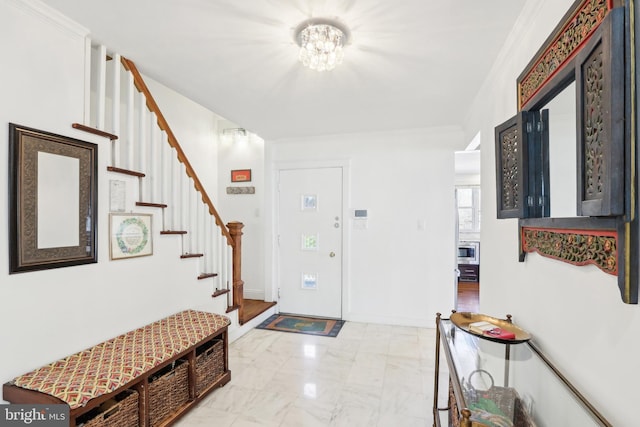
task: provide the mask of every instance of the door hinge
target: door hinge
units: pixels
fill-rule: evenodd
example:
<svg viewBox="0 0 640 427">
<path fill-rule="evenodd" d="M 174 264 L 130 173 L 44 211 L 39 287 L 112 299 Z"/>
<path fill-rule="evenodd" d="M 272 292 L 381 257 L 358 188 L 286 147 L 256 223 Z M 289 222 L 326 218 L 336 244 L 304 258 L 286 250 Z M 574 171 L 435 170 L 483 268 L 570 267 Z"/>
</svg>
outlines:
<svg viewBox="0 0 640 427">
<path fill-rule="evenodd" d="M 280 292 L 280 288 L 279 287 L 277 291 L 277 295 L 278 301 L 281 297 Z"/>
<path fill-rule="evenodd" d="M 532 122 L 527 122 L 526 125 L 526 131 L 527 133 L 531 133 L 533 131 L 533 127 Z"/>
</svg>

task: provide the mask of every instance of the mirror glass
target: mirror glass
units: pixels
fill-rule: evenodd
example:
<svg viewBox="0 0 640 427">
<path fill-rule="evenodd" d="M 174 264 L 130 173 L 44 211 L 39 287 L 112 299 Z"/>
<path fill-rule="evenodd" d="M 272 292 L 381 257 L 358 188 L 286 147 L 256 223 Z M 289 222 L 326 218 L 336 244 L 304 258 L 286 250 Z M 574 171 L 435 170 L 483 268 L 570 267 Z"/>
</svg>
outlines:
<svg viewBox="0 0 640 427">
<path fill-rule="evenodd" d="M 78 215 L 80 203 L 79 197 L 80 167 L 80 159 L 39 151 L 38 155 L 37 218 L 37 249 L 63 247 L 73 247 L 79 245 L 79 222 Z"/>
<path fill-rule="evenodd" d="M 574 81 L 542 108 L 548 110 L 549 114 L 548 130 L 549 138 L 549 184 L 545 191 L 549 195 L 550 211 L 550 216 L 558 218 L 577 217 L 577 156 L 576 95 L 575 82 Z"/>
</svg>

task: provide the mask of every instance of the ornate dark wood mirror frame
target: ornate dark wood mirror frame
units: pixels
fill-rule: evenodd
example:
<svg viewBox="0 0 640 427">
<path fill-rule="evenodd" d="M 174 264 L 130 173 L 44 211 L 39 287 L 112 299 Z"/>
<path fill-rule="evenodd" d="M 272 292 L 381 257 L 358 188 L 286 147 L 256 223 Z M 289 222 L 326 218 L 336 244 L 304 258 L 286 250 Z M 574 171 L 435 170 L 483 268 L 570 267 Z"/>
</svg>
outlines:
<svg viewBox="0 0 640 427">
<path fill-rule="evenodd" d="M 636 65 L 634 0 L 576 0 L 517 80 L 517 115 L 496 128 L 497 218 L 519 218 L 520 262 L 524 262 L 527 252 L 533 252 L 576 265 L 595 265 L 605 272 L 617 276 L 622 299 L 626 303 L 638 304 L 640 229 L 638 225 L 637 162 Z M 576 217 L 550 219 L 549 198 L 551 190 L 549 180 L 549 118 L 543 106 L 575 81 L 576 103 L 576 130 L 577 196 Z"/>
</svg>

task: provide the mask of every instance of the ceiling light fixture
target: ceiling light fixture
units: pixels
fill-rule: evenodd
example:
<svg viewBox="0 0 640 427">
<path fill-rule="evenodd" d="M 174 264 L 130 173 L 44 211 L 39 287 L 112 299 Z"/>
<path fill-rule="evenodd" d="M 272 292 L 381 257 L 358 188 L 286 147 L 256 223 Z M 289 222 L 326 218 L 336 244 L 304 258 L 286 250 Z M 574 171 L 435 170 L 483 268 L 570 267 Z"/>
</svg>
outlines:
<svg viewBox="0 0 640 427">
<path fill-rule="evenodd" d="M 233 136 L 235 137 L 240 136 L 244 137 L 248 135 L 246 129 L 242 128 L 225 128 L 222 132 L 224 136 Z"/>
<path fill-rule="evenodd" d="M 224 128 L 221 134 L 223 142 L 237 144 L 246 143 L 249 139 L 249 134 L 247 130 L 243 128 Z"/>
<path fill-rule="evenodd" d="M 296 28 L 294 34 L 296 42 L 300 47 L 299 58 L 303 65 L 317 71 L 332 70 L 337 65 L 342 63 L 343 57 L 343 46 L 348 42 L 349 36 L 348 30 L 341 24 L 334 20 L 322 18 L 313 18 L 302 22 Z"/>
</svg>

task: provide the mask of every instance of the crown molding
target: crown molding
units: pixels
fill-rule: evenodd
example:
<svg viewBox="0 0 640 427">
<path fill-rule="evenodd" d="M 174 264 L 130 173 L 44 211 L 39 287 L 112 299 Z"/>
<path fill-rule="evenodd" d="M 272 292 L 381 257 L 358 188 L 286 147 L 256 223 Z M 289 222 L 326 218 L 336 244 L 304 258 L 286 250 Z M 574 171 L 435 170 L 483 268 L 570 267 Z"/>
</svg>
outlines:
<svg viewBox="0 0 640 427">
<path fill-rule="evenodd" d="M 89 30 L 85 27 L 79 24 L 60 12 L 46 4 L 38 0 L 5 0 L 9 5 L 49 23 L 53 24 L 60 29 L 73 35 L 83 37 L 87 37 L 89 34 Z"/>
</svg>

